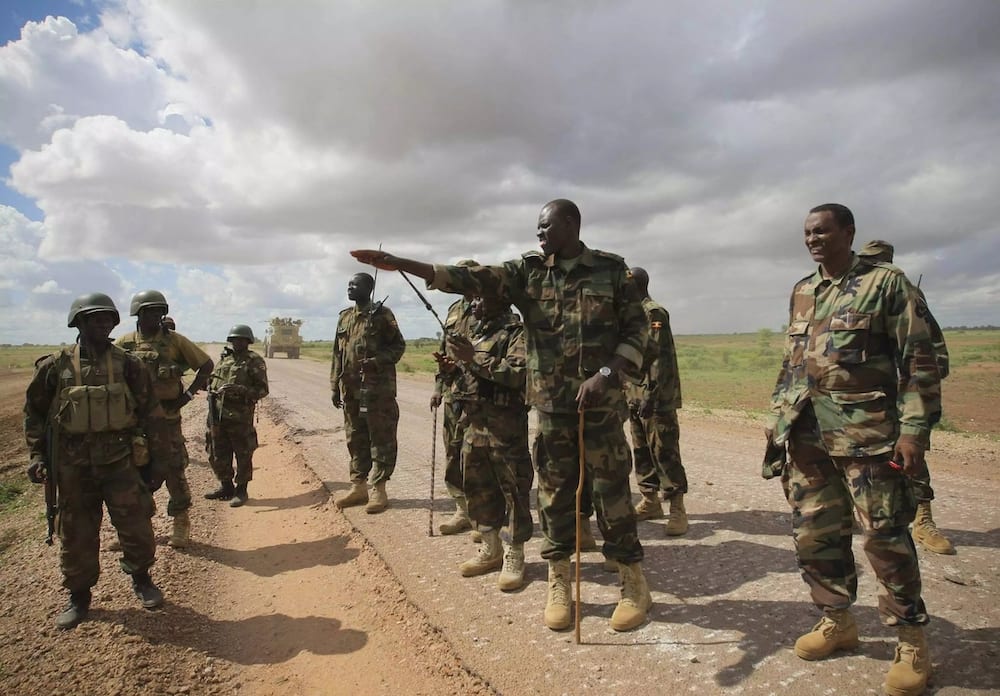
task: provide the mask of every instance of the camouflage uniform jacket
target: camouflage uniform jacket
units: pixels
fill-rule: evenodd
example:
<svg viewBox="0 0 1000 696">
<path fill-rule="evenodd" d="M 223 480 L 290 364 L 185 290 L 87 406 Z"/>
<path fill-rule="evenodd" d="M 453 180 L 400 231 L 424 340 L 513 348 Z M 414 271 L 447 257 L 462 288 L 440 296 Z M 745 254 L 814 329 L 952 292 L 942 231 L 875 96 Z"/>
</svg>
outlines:
<svg viewBox="0 0 1000 696">
<path fill-rule="evenodd" d="M 824 279 L 820 270 L 796 283 L 792 294 L 784 357 L 771 403 L 773 438 L 778 445 L 787 441 L 794 419 L 811 402 L 825 446 L 831 456 L 863 457 L 891 452 L 899 436 L 911 436 L 927 447 L 931 428 L 940 418 L 940 378 L 923 307 L 903 273 L 890 264 L 854 257 L 849 268 L 838 278 Z"/>
<path fill-rule="evenodd" d="M 345 399 L 358 399 L 363 380 L 366 389 L 371 396 L 396 396 L 396 364 L 405 352 L 405 343 L 391 309 L 378 302 L 362 308 L 352 306 L 341 311 L 338 322 L 333 346 L 330 379 L 331 389 L 336 394 L 342 394 Z M 364 359 L 374 359 L 375 369 L 362 376 L 361 364 Z"/>
<path fill-rule="evenodd" d="M 269 394 L 266 363 L 263 357 L 250 349 L 242 354 L 237 353 L 230 347 L 225 347 L 211 375 L 209 386 L 212 393 L 216 393 L 225 385 L 235 385 L 229 387 L 218 396 L 219 419 L 252 422 L 256 403 Z"/>
<path fill-rule="evenodd" d="M 654 400 L 654 411 L 661 412 L 680 409 L 682 405 L 681 389 L 676 352 L 667 310 L 647 296 L 641 303 L 649 322 L 649 338 L 645 347 L 641 371 L 642 383 L 629 383 L 626 390 L 627 397 L 631 401 Z"/>
<path fill-rule="evenodd" d="M 434 266 L 434 277 L 428 284 L 429 288 L 464 294 L 492 295 L 508 301 L 519 309 L 524 321 L 527 359 L 527 403 L 542 411 L 554 413 L 573 413 L 577 411 L 576 394 L 583 381 L 592 376 L 617 353 L 638 369 L 642 362 L 642 352 L 647 339 L 647 324 L 636 286 L 627 275 L 627 268 L 621 257 L 585 247 L 567 273 L 556 258 L 533 251 L 498 266 L 461 267 L 455 266 Z M 624 394 L 621 389 L 610 388 L 594 410 L 624 409 Z"/>
<path fill-rule="evenodd" d="M 168 402 L 180 397 L 184 388 L 181 378 L 186 371 L 198 369 L 210 359 L 208 354 L 184 336 L 174 331 L 160 329 L 152 336 L 145 336 L 138 330 L 123 335 L 116 340 L 114 344 L 133 353 L 142 360 L 150 371 L 156 393 L 158 397 L 164 405 L 168 419 L 180 419 L 179 409 L 168 408 Z"/>
<path fill-rule="evenodd" d="M 472 395 L 467 397 L 460 397 L 464 403 L 468 401 L 485 403 L 511 410 L 523 410 L 525 402 L 526 364 L 523 327 L 519 317 L 512 313 L 506 312 L 497 317 L 476 324 L 470 337 L 475 352 L 473 361 L 465 366 L 460 392 Z"/>
<path fill-rule="evenodd" d="M 57 431 L 58 444 L 57 459 L 59 466 L 99 466 L 117 462 L 131 455 L 133 438 L 155 420 L 162 423 L 163 411 L 154 393 L 150 375 L 141 360 L 108 342 L 108 354 L 97 359 L 88 356 L 85 348 L 80 347 L 80 381 L 83 386 L 101 386 L 110 384 L 108 366 L 109 356 L 114 384 L 125 384 L 127 393 L 123 395 L 132 416 L 129 426 L 119 429 L 104 429 L 100 432 L 68 433 L 61 427 L 63 391 L 75 385 L 77 376 L 72 357 L 74 348 L 68 348 L 39 360 L 26 392 L 24 428 L 30 457 L 48 460 L 47 426 L 51 420 Z"/>
<path fill-rule="evenodd" d="M 476 321 L 472 311 L 472 304 L 463 297 L 449 307 L 445 322 L 445 334 L 452 334 L 470 338 L 472 327 Z M 462 390 L 463 385 L 469 385 L 467 381 L 461 379 L 462 371 L 457 369 L 449 373 L 438 372 L 435 376 L 435 384 L 434 393 L 442 397 L 442 401 L 446 404 L 452 401 L 476 396 L 474 392 L 469 393 Z"/>
</svg>

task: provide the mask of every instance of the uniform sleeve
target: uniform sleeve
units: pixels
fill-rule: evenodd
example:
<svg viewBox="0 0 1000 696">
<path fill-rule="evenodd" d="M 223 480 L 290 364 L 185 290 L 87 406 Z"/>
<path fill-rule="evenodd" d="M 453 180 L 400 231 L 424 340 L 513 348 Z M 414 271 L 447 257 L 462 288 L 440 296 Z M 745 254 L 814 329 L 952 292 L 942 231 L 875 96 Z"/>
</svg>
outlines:
<svg viewBox="0 0 1000 696">
<path fill-rule="evenodd" d="M 393 314 L 389 309 L 383 306 L 377 315 L 379 323 L 379 329 L 380 337 L 384 339 L 380 341 L 378 347 L 373 356 L 377 365 L 393 365 L 399 362 L 405 351 L 406 344 Z"/>
<path fill-rule="evenodd" d="M 332 391 L 339 391 L 339 381 L 344 369 L 342 353 L 342 348 L 339 344 L 340 327 L 343 320 L 343 315 L 338 320 L 333 342 L 331 360 L 330 383 Z"/>
<path fill-rule="evenodd" d="M 487 353 L 475 353 L 474 362 L 469 366 L 472 373 L 479 377 L 512 389 L 524 389 L 526 381 L 526 367 L 525 346 L 523 328 L 519 326 L 512 329 L 507 341 L 507 347 L 502 356 L 494 356 Z"/>
<path fill-rule="evenodd" d="M 209 355 L 189 339 L 180 334 L 171 332 L 171 336 L 177 349 L 185 364 L 193 370 L 197 370 L 211 359 Z"/>
<path fill-rule="evenodd" d="M 24 428 L 27 447 L 31 458 L 40 457 L 45 458 L 47 445 L 46 430 L 49 412 L 58 387 L 57 363 L 54 356 L 49 356 L 38 365 L 26 391 L 24 411 Z"/>
<path fill-rule="evenodd" d="M 770 431 L 775 429 L 783 411 L 784 395 L 789 375 L 789 365 L 791 357 L 791 339 L 786 330 L 781 366 L 771 395 L 770 406 L 771 415 L 767 427 Z M 793 290 L 789 303 L 789 314 L 788 327 L 792 324 L 794 318 L 793 314 L 794 300 L 798 285 Z"/>
<path fill-rule="evenodd" d="M 638 290 L 634 282 L 626 277 L 623 264 L 619 274 L 615 299 L 619 322 L 619 342 L 615 350 L 615 354 L 619 355 L 634 365 L 636 371 L 641 370 L 643 363 L 643 354 L 648 338 L 647 316 L 642 306 Z"/>
<path fill-rule="evenodd" d="M 669 323 L 669 318 L 665 310 L 655 306 L 649 313 L 649 330 L 646 351 L 646 358 L 648 366 L 646 389 L 647 395 L 651 396 L 664 389 L 672 381 L 674 360 Z"/>
<path fill-rule="evenodd" d="M 471 295 L 492 295 L 516 305 L 524 294 L 523 273 L 523 260 L 507 261 L 499 266 L 484 266 L 466 267 L 439 265 L 434 265 L 434 277 L 427 284 L 427 288 L 452 293 Z"/>
<path fill-rule="evenodd" d="M 258 401 L 268 395 L 269 391 L 266 363 L 264 359 L 257 355 L 255 355 L 248 365 L 248 375 L 250 383 L 247 387 L 247 398 L 253 401 Z"/>
<path fill-rule="evenodd" d="M 931 337 L 931 330 L 926 319 L 926 305 L 920 301 L 918 294 L 901 274 L 890 277 L 886 285 L 887 312 L 886 327 L 891 341 L 895 344 L 896 358 L 899 380 L 899 391 L 897 405 L 900 415 L 900 434 L 914 437 L 926 447 L 929 443 L 930 430 L 941 418 L 941 404 L 940 375 Z"/>
</svg>

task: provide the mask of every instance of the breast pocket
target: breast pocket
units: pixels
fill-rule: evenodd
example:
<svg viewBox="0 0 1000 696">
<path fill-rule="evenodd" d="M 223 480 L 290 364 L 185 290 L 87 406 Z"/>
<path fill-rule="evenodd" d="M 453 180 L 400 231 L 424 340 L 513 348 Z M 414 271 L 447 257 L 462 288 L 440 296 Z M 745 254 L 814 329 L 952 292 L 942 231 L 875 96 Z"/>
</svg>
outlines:
<svg viewBox="0 0 1000 696">
<path fill-rule="evenodd" d="M 867 352 L 871 323 L 871 315 L 852 312 L 832 317 L 830 322 L 827 355 L 833 361 L 841 365 L 861 364 L 867 361 Z"/>
<path fill-rule="evenodd" d="M 804 363 L 809 337 L 808 331 L 809 325 L 809 321 L 795 321 L 788 326 L 787 333 L 787 341 L 789 356 L 789 366 L 796 367 L 800 366 Z"/>
</svg>

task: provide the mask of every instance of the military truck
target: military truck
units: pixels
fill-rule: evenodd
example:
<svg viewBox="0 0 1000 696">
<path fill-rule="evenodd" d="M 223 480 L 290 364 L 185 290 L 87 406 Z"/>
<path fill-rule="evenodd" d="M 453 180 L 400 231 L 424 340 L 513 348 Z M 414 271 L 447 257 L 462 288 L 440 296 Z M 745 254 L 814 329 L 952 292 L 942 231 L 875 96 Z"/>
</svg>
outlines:
<svg viewBox="0 0 1000 696">
<path fill-rule="evenodd" d="M 264 351 L 267 358 L 274 358 L 276 353 L 285 353 L 288 359 L 298 359 L 300 355 L 302 339 L 299 333 L 299 327 L 303 324 L 302 320 L 285 317 L 273 317 L 269 323 L 264 342 Z"/>
</svg>

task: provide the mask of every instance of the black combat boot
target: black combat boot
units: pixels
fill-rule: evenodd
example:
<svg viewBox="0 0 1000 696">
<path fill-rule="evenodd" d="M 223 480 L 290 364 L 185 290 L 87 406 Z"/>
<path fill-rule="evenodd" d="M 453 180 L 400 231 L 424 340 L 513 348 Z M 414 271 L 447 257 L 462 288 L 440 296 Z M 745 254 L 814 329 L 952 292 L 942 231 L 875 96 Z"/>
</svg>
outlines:
<svg viewBox="0 0 1000 696">
<path fill-rule="evenodd" d="M 239 507 L 243 505 L 247 502 L 248 498 L 247 484 L 243 483 L 236 486 L 230 503 L 230 507 Z"/>
<path fill-rule="evenodd" d="M 65 610 L 56 617 L 56 626 L 61 629 L 69 629 L 74 627 L 86 618 L 88 613 L 91 600 L 91 594 L 90 590 L 84 590 L 71 593 L 69 603 Z"/>
<path fill-rule="evenodd" d="M 136 573 L 132 575 L 133 589 L 134 593 L 141 601 L 143 608 L 152 609 L 162 605 L 164 598 L 162 593 L 153 582 L 148 572 L 145 571 L 140 573 Z"/>
<path fill-rule="evenodd" d="M 208 493 L 204 497 L 210 500 L 230 500 L 233 496 L 235 489 L 232 481 L 222 481 L 218 489 Z"/>
</svg>

